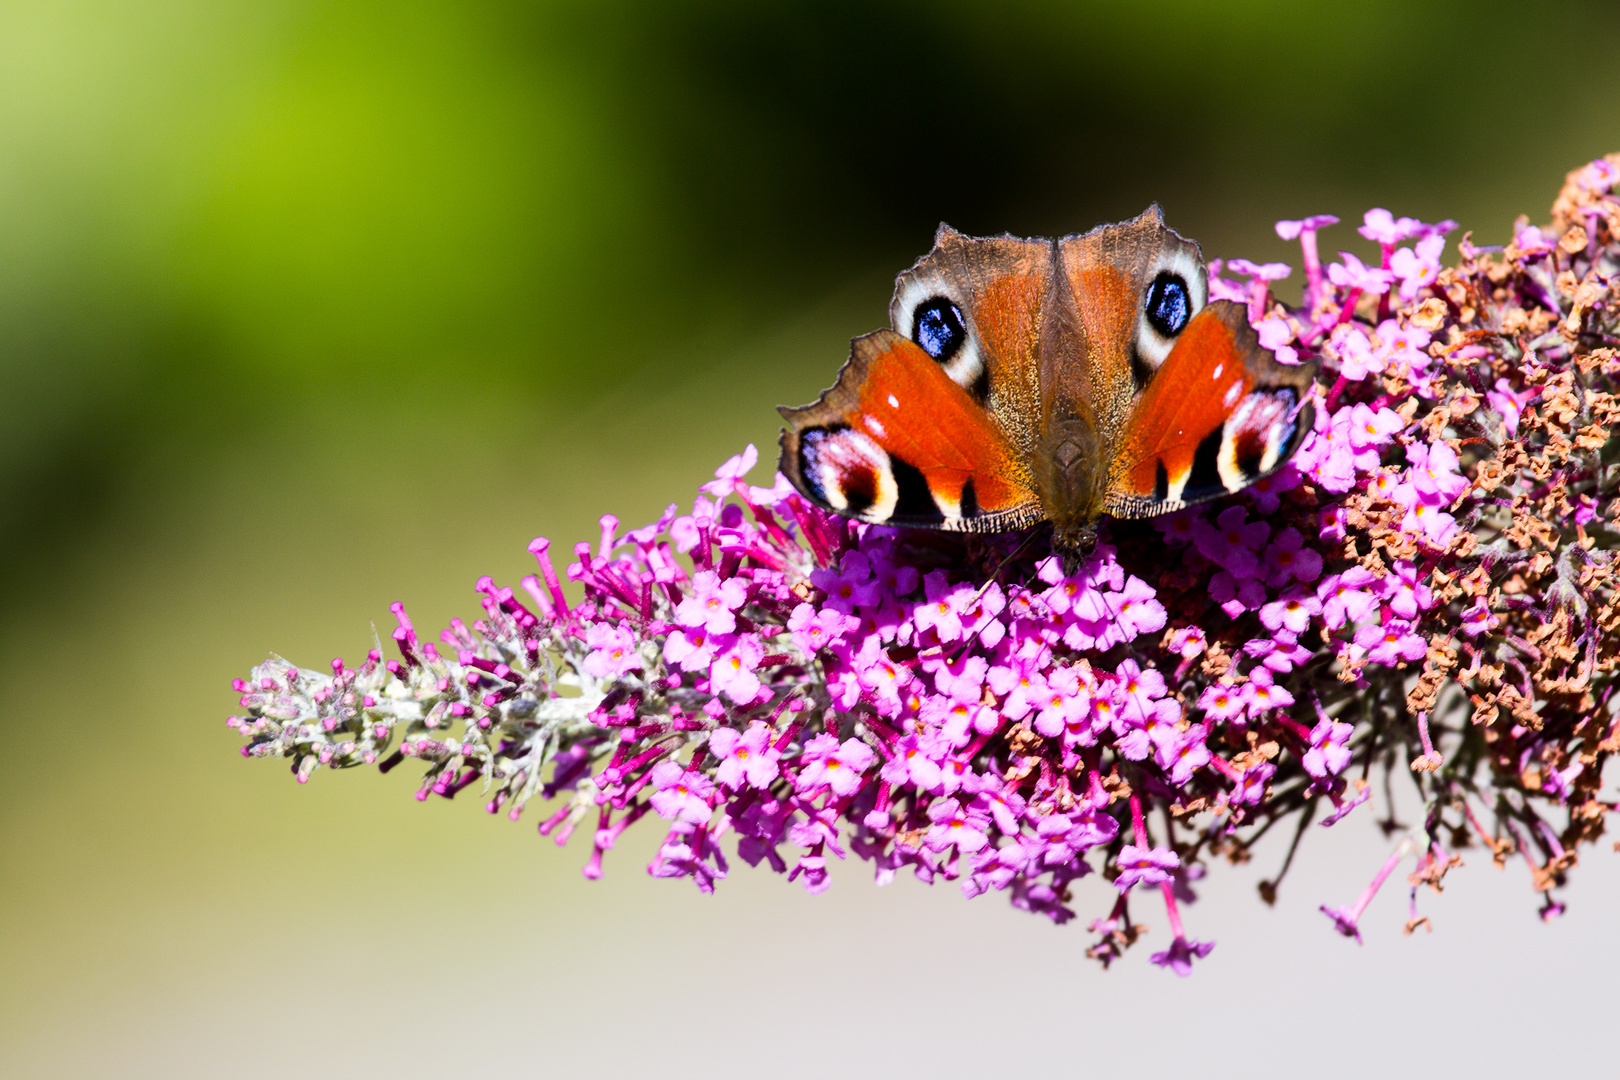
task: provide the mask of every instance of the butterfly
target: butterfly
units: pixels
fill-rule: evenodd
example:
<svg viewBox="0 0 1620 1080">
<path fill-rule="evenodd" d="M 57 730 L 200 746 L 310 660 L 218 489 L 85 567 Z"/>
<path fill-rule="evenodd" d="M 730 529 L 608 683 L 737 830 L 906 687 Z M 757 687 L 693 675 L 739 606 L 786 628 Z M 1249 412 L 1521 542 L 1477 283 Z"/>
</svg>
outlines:
<svg viewBox="0 0 1620 1080">
<path fill-rule="evenodd" d="M 809 406 L 783 407 L 780 470 L 805 497 L 825 509 L 870 523 L 982 533 L 1013 531 L 1050 521 L 1053 549 L 1071 565 L 1094 548 L 1099 517 L 1148 518 L 1239 491 L 1283 466 L 1313 427 L 1314 362 L 1285 365 L 1262 347 L 1241 303 L 1208 299 L 1208 275 L 1197 245 L 1168 228 L 1156 203 L 1136 219 L 1061 238 L 969 237 L 941 224 L 932 251 L 899 276 L 889 311 L 892 327 L 857 338 L 835 384 Z"/>
</svg>

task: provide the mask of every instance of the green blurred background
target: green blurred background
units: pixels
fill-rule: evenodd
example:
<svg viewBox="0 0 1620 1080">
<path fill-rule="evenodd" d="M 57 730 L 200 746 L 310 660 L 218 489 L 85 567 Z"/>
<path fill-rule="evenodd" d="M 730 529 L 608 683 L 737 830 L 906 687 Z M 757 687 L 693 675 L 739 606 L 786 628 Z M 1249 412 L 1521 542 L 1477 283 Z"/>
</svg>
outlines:
<svg viewBox="0 0 1620 1080">
<path fill-rule="evenodd" d="M 1269 1045 L 1311 1047 L 1322 1031 L 1302 976 L 1340 989 L 1335 1023 L 1381 1028 L 1402 1009 L 1475 1037 L 1442 1046 L 1415 1020 L 1377 1050 L 1408 1062 L 1528 1067 L 1541 1059 L 1535 1028 L 1600 1014 L 1612 994 L 1525 1004 L 1520 1036 L 1478 1030 L 1502 980 L 1535 968 L 1564 984 L 1607 979 L 1620 944 L 1607 919 L 1620 879 L 1608 862 L 1580 868 L 1570 917 L 1537 927 L 1522 867 L 1491 876 L 1478 852 L 1453 879 L 1434 938 L 1401 941 L 1398 896 L 1380 900 L 1362 952 L 1333 937 L 1314 905 L 1349 901 L 1387 849 L 1369 820 L 1312 838 L 1275 911 L 1254 899 L 1260 867 L 1220 872 L 1189 922 L 1223 945 L 1187 984 L 1133 958 L 1107 977 L 1086 968 L 1083 932 L 905 883 L 878 892 L 851 866 L 820 899 L 744 866 L 714 899 L 642 874 L 653 829 L 611 858 L 605 882 L 580 881 L 583 858 L 461 804 L 416 805 L 409 777 L 321 773 L 301 789 L 278 766 L 235 757 L 229 684 L 272 648 L 303 664 L 361 655 L 396 598 L 428 627 L 474 611 L 472 581 L 526 574 L 529 537 L 589 538 L 602 511 L 647 521 L 747 441 L 774 446 L 774 404 L 807 401 L 832 378 L 852 335 L 883 325 L 892 275 L 925 251 L 940 219 L 971 233 L 1061 234 L 1136 213 L 1153 200 L 1211 256 L 1290 257 L 1269 226 L 1275 218 L 1383 206 L 1504 240 L 1516 213 L 1542 217 L 1566 169 L 1620 146 L 1620 15 L 1602 2 L 1069 3 L 588 2 L 0 2 L 0 655 L 12 677 L 0 731 L 0 1073 L 7 1075 L 458 1075 L 475 1071 L 785 1075 L 960 1074 L 1017 1040 L 1023 1062 L 1185 1070 L 1186 1049 L 1150 1056 L 1119 1031 L 1178 1030 L 1209 1075 L 1254 1075 L 1255 1058 L 1216 1046 L 1247 1021 L 1267 1024 Z M 1360 1074 L 1366 1057 L 1316 1062 L 1320 1076 Z M 1324 240 L 1367 253 L 1348 226 Z"/>
</svg>

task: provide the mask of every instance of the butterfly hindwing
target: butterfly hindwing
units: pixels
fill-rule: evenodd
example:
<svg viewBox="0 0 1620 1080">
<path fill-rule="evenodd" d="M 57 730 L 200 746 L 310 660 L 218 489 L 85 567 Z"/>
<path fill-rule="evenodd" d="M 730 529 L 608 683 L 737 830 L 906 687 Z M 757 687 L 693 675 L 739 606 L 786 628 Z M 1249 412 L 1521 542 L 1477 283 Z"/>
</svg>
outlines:
<svg viewBox="0 0 1620 1080">
<path fill-rule="evenodd" d="M 889 329 L 855 339 L 851 356 L 835 384 L 812 406 L 779 409 L 788 424 L 782 435 L 781 470 L 801 493 L 826 509 L 874 523 L 993 533 L 1024 527 L 1041 519 L 1040 507 L 1030 488 L 1028 471 L 996 419 L 921 346 Z"/>
<path fill-rule="evenodd" d="M 1116 517 L 1147 517 L 1237 492 L 1274 471 L 1287 461 L 1312 426 L 1313 411 L 1309 396 L 1316 364 L 1283 365 L 1261 347 L 1243 306 L 1227 300 L 1211 302 L 1190 319 L 1134 406 L 1113 454 L 1105 510 Z"/>
</svg>

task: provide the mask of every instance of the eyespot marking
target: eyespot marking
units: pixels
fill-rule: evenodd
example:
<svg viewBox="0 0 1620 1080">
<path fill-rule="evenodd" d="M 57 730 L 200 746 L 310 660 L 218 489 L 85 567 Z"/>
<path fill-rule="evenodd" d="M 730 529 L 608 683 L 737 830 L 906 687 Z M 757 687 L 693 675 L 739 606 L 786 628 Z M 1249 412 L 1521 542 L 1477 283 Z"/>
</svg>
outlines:
<svg viewBox="0 0 1620 1080">
<path fill-rule="evenodd" d="M 917 344 L 934 359 L 942 364 L 949 362 L 961 348 L 966 338 L 966 324 L 959 307 L 947 298 L 937 296 L 924 301 L 915 311 L 913 318 L 913 337 Z"/>
<path fill-rule="evenodd" d="M 1157 275 L 1147 291 L 1146 304 L 1146 314 L 1149 324 L 1162 336 L 1171 338 L 1179 334 L 1191 318 L 1193 305 L 1186 280 L 1177 274 L 1167 270 Z"/>
<path fill-rule="evenodd" d="M 1208 301 L 1207 274 L 1198 256 L 1196 245 L 1186 241 L 1167 245 L 1144 271 L 1145 286 L 1140 295 L 1134 342 L 1143 363 L 1154 372 L 1166 360 L 1176 341 Z"/>
<path fill-rule="evenodd" d="M 891 515 L 898 496 L 890 455 L 867 434 L 842 424 L 804 430 L 801 434 L 799 448 L 800 473 L 814 498 L 835 511 L 870 521 L 885 521 Z"/>
</svg>

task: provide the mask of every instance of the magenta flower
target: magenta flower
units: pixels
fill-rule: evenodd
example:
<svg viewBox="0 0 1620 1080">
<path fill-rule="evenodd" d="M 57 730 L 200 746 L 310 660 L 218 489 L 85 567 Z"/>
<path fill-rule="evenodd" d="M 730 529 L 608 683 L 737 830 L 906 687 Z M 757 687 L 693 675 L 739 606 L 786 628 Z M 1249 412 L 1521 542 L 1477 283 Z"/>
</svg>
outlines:
<svg viewBox="0 0 1620 1080">
<path fill-rule="evenodd" d="M 989 660 L 981 655 L 966 653 L 948 659 L 932 657 L 922 662 L 923 670 L 934 675 L 934 683 L 937 693 L 953 702 L 972 703 L 980 701 L 989 666 Z"/>
<path fill-rule="evenodd" d="M 1527 261 L 1539 260 L 1552 252 L 1556 246 L 1556 237 L 1547 235 L 1538 226 L 1527 226 L 1515 234 L 1512 246 L 1519 259 Z"/>
<path fill-rule="evenodd" d="M 1153 526 L 1159 530 L 1167 544 L 1183 544 L 1192 542 L 1198 525 L 1203 521 L 1201 508 L 1188 508 L 1152 519 Z"/>
<path fill-rule="evenodd" d="M 880 770 L 880 780 L 895 786 L 911 786 L 922 792 L 937 792 L 942 790 L 945 780 L 941 762 L 950 754 L 951 745 L 940 732 L 907 735 L 894 745 L 892 754 Z"/>
<path fill-rule="evenodd" d="M 1241 717 L 1245 711 L 1245 702 L 1241 693 L 1226 685 L 1217 683 L 1206 688 L 1201 695 L 1198 702 L 1199 708 L 1205 711 L 1207 717 L 1219 722 L 1229 721 Z"/>
<path fill-rule="evenodd" d="M 1229 800 L 1234 806 L 1259 805 L 1265 799 L 1270 781 L 1276 773 L 1276 766 L 1269 762 L 1260 762 L 1243 771 L 1236 781 L 1229 795 Z"/>
<path fill-rule="evenodd" d="M 1151 962 L 1161 967 L 1166 967 L 1179 977 L 1187 977 L 1191 972 L 1192 960 L 1206 957 L 1213 949 L 1216 943 L 1212 941 L 1202 942 L 1179 936 L 1174 939 L 1169 949 L 1153 954 L 1150 958 Z"/>
<path fill-rule="evenodd" d="M 1259 567 L 1256 551 L 1270 535 L 1270 527 L 1263 522 L 1246 522 L 1246 510 L 1240 506 L 1232 506 L 1222 511 L 1213 526 L 1207 525 L 1194 531 L 1194 544 L 1205 557 L 1225 568 L 1235 579 L 1253 578 Z"/>
<path fill-rule="evenodd" d="M 1348 797 L 1338 792 L 1339 784 L 1330 784 L 1326 793 L 1334 808 L 1320 823 L 1322 827 L 1330 827 L 1341 820 L 1356 808 L 1370 800 L 1372 788 L 1361 782 L 1358 786 L 1351 786 Z"/>
<path fill-rule="evenodd" d="M 1399 415 L 1387 408 L 1374 409 L 1363 403 L 1356 403 L 1351 409 L 1349 436 L 1352 447 L 1358 451 L 1387 445 L 1393 441 L 1393 436 L 1405 426 Z"/>
<path fill-rule="evenodd" d="M 914 681 L 914 677 L 908 669 L 881 650 L 873 649 L 856 658 L 857 679 L 880 716 L 895 717 L 905 708 L 904 694 Z"/>
<path fill-rule="evenodd" d="M 1090 571 L 1084 570 L 1074 575 L 1062 576 L 1057 559 L 1048 559 L 1040 568 L 1041 579 L 1051 582 L 1051 587 L 1040 596 L 1047 610 L 1058 616 L 1066 616 L 1089 621 L 1099 621 L 1105 618 L 1107 610 L 1103 596 L 1097 588 Z"/>
<path fill-rule="evenodd" d="M 1245 259 L 1231 259 L 1225 264 L 1228 272 L 1256 278 L 1266 282 L 1286 279 L 1293 270 L 1287 263 L 1273 263 L 1257 264 Z"/>
<path fill-rule="evenodd" d="M 1107 697 L 1111 710 L 1106 720 L 1100 718 L 1093 730 L 1093 736 L 1085 745 L 1095 744 L 1095 734 L 1117 727 L 1121 733 L 1116 745 L 1119 752 L 1126 760 L 1140 761 L 1154 755 L 1161 768 L 1169 771 L 1183 734 L 1177 725 L 1181 718 L 1180 706 L 1173 700 L 1155 700 L 1147 708 L 1128 716 L 1119 705 L 1120 692 L 1116 686 L 1115 693 Z"/>
<path fill-rule="evenodd" d="M 1175 655 L 1187 660 L 1193 659 L 1207 650 L 1208 638 L 1202 628 L 1195 626 L 1180 627 L 1173 632 L 1166 647 Z"/>
<path fill-rule="evenodd" d="M 1407 511 L 1400 524 L 1402 530 L 1414 536 L 1423 537 L 1436 546 L 1444 546 L 1457 528 L 1454 516 L 1438 509 L 1439 499 L 1425 499 L 1414 483 L 1400 485 L 1392 493 L 1393 500 L 1405 507 Z"/>
<path fill-rule="evenodd" d="M 943 851 L 954 845 L 963 854 L 970 855 L 983 850 L 989 842 L 985 829 L 989 824 L 988 815 L 975 809 L 965 808 L 956 798 L 942 798 L 934 801 L 928 808 L 928 819 L 932 823 L 924 836 L 923 845 L 934 851 Z"/>
<path fill-rule="evenodd" d="M 1433 286 L 1436 282 L 1441 268 L 1440 257 L 1445 245 L 1444 235 L 1437 233 L 1422 238 L 1411 248 L 1400 248 L 1391 255 L 1389 269 L 1401 282 L 1399 291 L 1402 298 L 1409 301 L 1414 300 L 1421 289 Z"/>
<path fill-rule="evenodd" d="M 1340 219 L 1333 215 L 1322 214 L 1311 216 L 1301 220 L 1280 220 L 1275 223 L 1275 232 L 1280 239 L 1293 240 L 1301 237 L 1302 233 L 1313 233 L 1322 228 L 1339 223 Z"/>
<path fill-rule="evenodd" d="M 1027 640 L 1004 664 L 990 667 L 987 673 L 987 685 L 997 696 L 1002 697 L 1001 712 L 1009 720 L 1015 722 L 1024 718 L 1035 707 L 1047 690 L 1046 679 L 1042 672 L 1050 662 L 1050 649 L 1037 640 Z"/>
<path fill-rule="evenodd" d="M 745 785 L 759 789 L 767 789 L 780 773 L 781 752 L 772 745 L 777 733 L 765 722 L 756 720 L 743 733 L 731 728 L 719 728 L 709 737 L 709 748 L 719 761 L 715 774 L 715 781 L 733 790 L 739 790 Z"/>
<path fill-rule="evenodd" d="M 1121 662 L 1117 672 L 1121 697 L 1122 715 L 1127 722 L 1142 723 L 1151 715 L 1155 714 L 1159 704 L 1167 692 L 1166 682 L 1159 671 L 1152 668 L 1144 669 L 1136 660 L 1128 659 Z M 1179 708 L 1177 708 L 1171 722 L 1179 718 Z"/>
<path fill-rule="evenodd" d="M 1349 438 L 1349 416 L 1347 410 L 1342 410 L 1330 417 L 1324 412 L 1318 412 L 1316 433 L 1295 457 L 1295 466 L 1305 473 L 1316 485 L 1333 494 L 1340 494 L 1352 490 L 1360 477 L 1357 462 L 1358 456 Z"/>
<path fill-rule="evenodd" d="M 797 788 L 802 793 L 809 793 L 825 787 L 840 797 L 852 795 L 861 787 L 864 774 L 873 762 L 874 754 L 866 744 L 855 738 L 849 738 L 840 743 L 834 735 L 822 734 L 810 740 L 804 748 Z"/>
<path fill-rule="evenodd" d="M 715 657 L 710 669 L 710 692 L 724 695 L 739 705 L 751 704 L 759 694 L 762 685 L 756 671 L 765 654 L 757 635 L 749 634 L 739 636 Z"/>
<path fill-rule="evenodd" d="M 913 614 L 913 621 L 919 631 L 932 631 L 941 642 L 954 642 L 962 639 L 965 633 L 961 617 L 963 608 L 976 590 L 967 584 L 951 585 L 944 571 L 935 571 L 924 577 L 925 602 L 917 606 Z"/>
<path fill-rule="evenodd" d="M 666 639 L 663 648 L 663 656 L 666 664 L 677 666 L 685 672 L 707 670 L 713 662 L 717 650 L 730 646 L 731 635 L 711 636 L 707 630 L 700 628 L 672 630 Z"/>
<path fill-rule="evenodd" d="M 1089 717 L 1092 711 L 1092 697 L 1089 687 L 1082 688 L 1078 674 L 1073 667 L 1059 667 L 1050 674 L 1046 681 L 1047 691 L 1036 703 L 1038 710 L 1033 726 L 1038 733 L 1050 738 L 1061 737 L 1073 721 Z"/>
<path fill-rule="evenodd" d="M 1409 473 L 1413 486 L 1426 503 L 1439 506 L 1448 505 L 1469 488 L 1469 480 L 1458 472 L 1460 461 L 1455 451 L 1444 440 L 1431 443 L 1415 442 L 1408 447 Z"/>
<path fill-rule="evenodd" d="M 1164 847 L 1145 848 L 1130 844 L 1124 844 L 1115 862 L 1121 871 L 1113 884 L 1123 894 L 1138 884 L 1153 885 L 1169 881 L 1173 871 L 1181 865 L 1179 856 L 1173 851 Z"/>
<path fill-rule="evenodd" d="M 1322 556 L 1318 551 L 1304 546 L 1304 538 L 1297 528 L 1290 526 L 1279 531 L 1268 546 L 1265 559 L 1265 576 L 1268 584 L 1275 588 L 1285 586 L 1291 582 L 1309 584 L 1320 578 L 1322 567 Z"/>
<path fill-rule="evenodd" d="M 1476 638 L 1497 628 L 1501 621 L 1490 609 L 1483 597 L 1479 597 L 1461 613 L 1461 630 L 1467 635 Z"/>
<path fill-rule="evenodd" d="M 1263 581 L 1258 578 L 1236 579 L 1229 571 L 1221 570 L 1210 581 L 1210 596 L 1230 619 L 1237 619 L 1246 611 L 1258 610 L 1264 604 L 1266 593 Z"/>
<path fill-rule="evenodd" d="M 1417 234 L 1421 227 L 1421 223 L 1406 217 L 1394 219 L 1390 212 L 1381 208 L 1366 211 L 1364 218 L 1364 224 L 1356 229 L 1361 235 L 1383 246 L 1391 247 Z"/>
<path fill-rule="evenodd" d="M 1402 366 L 1419 371 L 1429 366 L 1432 360 L 1425 350 L 1431 340 L 1429 332 L 1419 327 L 1403 323 L 1390 318 L 1379 325 L 1377 332 L 1384 370 L 1402 370 Z"/>
<path fill-rule="evenodd" d="M 1336 722 L 1325 717 L 1312 729 L 1310 748 L 1305 752 L 1302 762 L 1305 771 L 1314 777 L 1321 779 L 1338 775 L 1348 766 L 1352 758 L 1352 753 L 1346 745 L 1353 734 L 1353 726 L 1347 723 Z"/>
<path fill-rule="evenodd" d="M 1494 388 L 1486 393 L 1486 400 L 1489 405 L 1501 418 L 1507 437 L 1517 436 L 1520 417 L 1525 405 L 1535 397 L 1535 391 L 1515 392 L 1507 378 L 1497 378 Z"/>
<path fill-rule="evenodd" d="M 1104 601 L 1116 627 L 1126 640 L 1145 634 L 1154 633 L 1163 628 L 1166 622 L 1166 611 L 1157 600 L 1155 590 L 1133 574 L 1126 580 L 1123 590 L 1103 594 Z"/>
<path fill-rule="evenodd" d="M 1332 575 L 1322 581 L 1317 588 L 1317 596 L 1322 604 L 1322 617 L 1328 628 L 1336 630 L 1369 617 L 1377 609 L 1377 597 L 1368 589 L 1378 580 L 1362 566 L 1352 566 L 1340 574 Z"/>
<path fill-rule="evenodd" d="M 584 670 L 597 679 L 613 679 L 640 668 L 642 663 L 637 647 L 636 637 L 627 627 L 605 623 L 596 623 L 587 631 L 586 642 L 591 651 L 584 661 Z"/>
<path fill-rule="evenodd" d="M 1354 638 L 1355 644 L 1365 650 L 1368 661 L 1392 666 L 1402 661 L 1412 662 L 1422 660 L 1426 653 L 1426 643 L 1422 637 L 1412 632 L 1409 623 L 1399 619 L 1391 619 L 1382 625 L 1368 625 L 1357 631 Z"/>
<path fill-rule="evenodd" d="M 1274 631 L 1285 628 L 1296 636 L 1305 633 L 1315 615 L 1320 614 L 1322 607 L 1321 602 L 1295 585 L 1283 596 L 1260 608 L 1260 618 L 1263 625 Z"/>
<path fill-rule="evenodd" d="M 1286 364 L 1299 363 L 1299 354 L 1294 345 L 1296 335 L 1293 326 L 1283 319 L 1273 316 L 1254 324 L 1263 347 L 1272 351 L 1279 361 Z"/>
<path fill-rule="evenodd" d="M 1192 728 L 1168 745 L 1162 747 L 1156 758 L 1158 765 L 1168 773 L 1172 784 L 1187 784 L 1195 774 L 1210 763 L 1212 756 L 1205 743 L 1203 732 L 1197 728 Z"/>
<path fill-rule="evenodd" d="M 1433 595 L 1416 563 L 1410 560 L 1396 560 L 1390 572 L 1379 583 L 1378 594 L 1394 615 L 1409 621 L 1417 619 L 1421 613 L 1435 606 Z"/>
<path fill-rule="evenodd" d="M 1313 655 L 1312 651 L 1300 645 L 1297 636 L 1284 629 L 1279 629 L 1269 637 L 1251 639 L 1242 646 L 1245 655 L 1252 657 L 1262 666 L 1276 674 L 1287 674 L 1297 667 L 1310 661 Z"/>
<path fill-rule="evenodd" d="M 729 634 L 735 632 L 737 625 L 734 612 L 747 601 L 748 587 L 743 581 L 734 578 L 722 582 L 714 571 L 701 571 L 691 577 L 692 594 L 681 601 L 675 612 L 675 621 L 683 627 L 706 630 L 709 634 Z"/>
<path fill-rule="evenodd" d="M 845 553 L 837 571 L 822 569 L 810 573 L 811 582 L 826 593 L 828 606 L 835 611 L 845 614 L 852 614 L 856 608 L 875 604 L 882 594 L 882 582 L 873 580 L 870 560 L 861 552 L 852 550 Z"/>
<path fill-rule="evenodd" d="M 719 498 L 726 498 L 757 464 L 758 454 L 756 449 L 751 443 L 743 452 L 728 459 L 714 474 L 716 479 L 700 486 L 700 490 Z"/>
<path fill-rule="evenodd" d="M 650 800 L 651 808 L 664 819 L 682 821 L 696 825 L 706 823 L 712 815 L 712 799 L 715 793 L 714 784 L 706 775 L 689 770 L 677 762 L 665 760 L 652 769 L 650 779 L 654 792 Z"/>
<path fill-rule="evenodd" d="M 1388 291 L 1395 276 L 1388 271 L 1367 266 L 1353 254 L 1340 251 L 1342 262 L 1331 264 L 1327 270 L 1328 279 L 1336 286 L 1351 291 L 1356 291 L 1378 295 Z"/>
<path fill-rule="evenodd" d="M 1357 325 L 1347 323 L 1335 328 L 1327 343 L 1326 352 L 1339 361 L 1341 375 L 1348 380 L 1357 381 L 1365 379 L 1368 375 L 1382 373 L 1387 362 L 1387 353 L 1375 350 L 1365 331 Z"/>
<path fill-rule="evenodd" d="M 1261 720 L 1271 710 L 1294 704 L 1295 698 L 1284 686 L 1276 683 L 1274 673 L 1264 665 L 1251 669 L 1250 680 L 1243 689 L 1242 695 L 1246 711 L 1252 719 Z"/>
<path fill-rule="evenodd" d="M 795 644 L 802 652 L 812 655 L 841 641 L 846 631 L 858 627 L 859 621 L 830 607 L 819 610 L 809 603 L 801 603 L 795 607 L 786 624 Z"/>
<path fill-rule="evenodd" d="M 1409 842 L 1404 840 L 1390 856 L 1354 904 L 1348 908 L 1330 908 L 1326 905 L 1321 905 L 1320 910 L 1332 919 L 1338 932 L 1344 936 L 1353 938 L 1360 944 L 1359 920 L 1385 881 L 1408 852 Z"/>
</svg>

